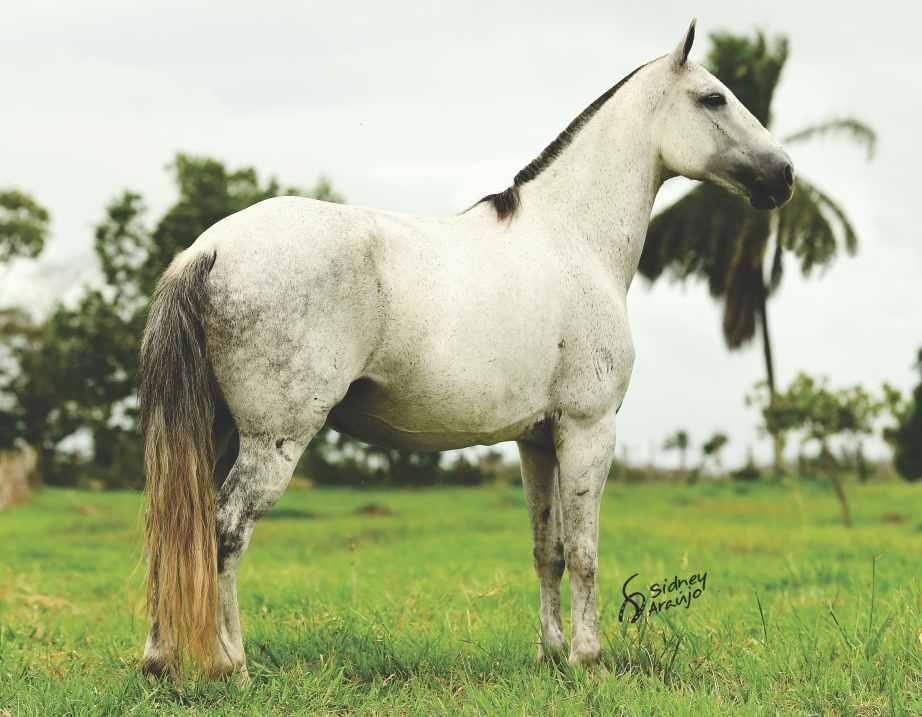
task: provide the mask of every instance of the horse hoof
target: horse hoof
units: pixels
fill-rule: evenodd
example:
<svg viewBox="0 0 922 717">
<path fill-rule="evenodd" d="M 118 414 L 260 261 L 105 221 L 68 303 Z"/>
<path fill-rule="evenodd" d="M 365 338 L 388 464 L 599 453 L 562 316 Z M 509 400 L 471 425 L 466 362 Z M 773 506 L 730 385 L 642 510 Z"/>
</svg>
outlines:
<svg viewBox="0 0 922 717">
<path fill-rule="evenodd" d="M 207 676 L 212 679 L 235 679 L 241 687 L 249 683 L 249 677 L 245 660 L 235 661 L 225 656 L 224 659 L 218 661 L 212 665 Z"/>
<path fill-rule="evenodd" d="M 546 645 L 539 642 L 537 649 L 537 658 L 538 662 L 546 662 L 559 663 L 563 662 L 566 654 L 565 645 L 562 643 L 558 645 L 552 644 Z"/>
<path fill-rule="evenodd" d="M 158 657 L 148 656 L 143 659 L 141 666 L 141 672 L 145 675 L 159 679 L 165 676 L 169 671 L 167 663 L 164 659 Z"/>
<path fill-rule="evenodd" d="M 579 665 L 588 667 L 598 664 L 601 657 L 601 648 L 597 644 L 587 646 L 580 648 L 573 646 L 567 662 L 574 667 Z"/>
</svg>

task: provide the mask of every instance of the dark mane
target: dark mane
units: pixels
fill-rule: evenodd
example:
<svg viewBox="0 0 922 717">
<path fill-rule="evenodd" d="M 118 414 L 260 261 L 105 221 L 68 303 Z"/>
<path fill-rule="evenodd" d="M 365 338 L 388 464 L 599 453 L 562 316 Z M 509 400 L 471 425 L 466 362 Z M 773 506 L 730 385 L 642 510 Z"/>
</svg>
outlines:
<svg viewBox="0 0 922 717">
<path fill-rule="evenodd" d="M 501 192 L 487 195 L 471 207 L 487 202 L 491 204 L 496 212 L 498 219 L 502 220 L 513 217 L 520 204 L 519 188 L 536 177 L 554 161 L 573 140 L 576 135 L 613 95 L 642 68 L 647 65 L 644 64 L 634 70 L 590 104 L 542 151 L 540 155 L 515 175 L 512 185 Z"/>
</svg>

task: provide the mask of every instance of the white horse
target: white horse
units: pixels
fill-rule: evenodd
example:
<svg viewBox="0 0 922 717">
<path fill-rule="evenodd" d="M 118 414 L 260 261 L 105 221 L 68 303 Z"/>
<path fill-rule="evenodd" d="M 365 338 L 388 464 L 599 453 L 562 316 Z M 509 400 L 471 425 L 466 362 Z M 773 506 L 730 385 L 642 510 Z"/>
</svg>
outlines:
<svg viewBox="0 0 922 717">
<path fill-rule="evenodd" d="M 449 218 L 425 218 L 291 197 L 267 200 L 218 222 L 170 264 L 154 297 L 141 351 L 141 410 L 146 439 L 148 587 L 151 626 L 145 649 L 145 669 L 156 673 L 177 666 L 182 653 L 191 654 L 211 673 L 246 672 L 234 576 L 257 519 L 280 498 L 305 447 L 325 423 L 367 442 L 399 448 L 441 450 L 506 441 L 518 442 L 540 588 L 541 655 L 561 655 L 566 647 L 560 612 L 560 581 L 565 566 L 570 572 L 572 604 L 570 663 L 592 663 L 600 658 L 596 600 L 597 540 L 600 499 L 614 454 L 617 413 L 629 383 L 634 356 L 625 299 L 640 258 L 655 196 L 664 179 L 677 175 L 716 183 L 748 196 L 756 208 L 780 207 L 792 195 L 793 167 L 780 145 L 715 77 L 687 59 L 694 37 L 694 21 L 676 51 L 640 67 L 592 103 L 506 189 Z"/>
</svg>

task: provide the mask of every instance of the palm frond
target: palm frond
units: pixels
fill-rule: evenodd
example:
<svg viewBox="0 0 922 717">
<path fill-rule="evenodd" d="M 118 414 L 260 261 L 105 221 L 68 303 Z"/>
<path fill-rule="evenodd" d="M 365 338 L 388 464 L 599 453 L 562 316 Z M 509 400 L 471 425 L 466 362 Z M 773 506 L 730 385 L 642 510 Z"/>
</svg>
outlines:
<svg viewBox="0 0 922 717">
<path fill-rule="evenodd" d="M 763 293 L 766 289 L 761 275 L 764 258 L 772 233 L 771 214 L 752 210 L 744 199 L 712 185 L 700 185 L 655 217 L 650 225 L 639 268 L 642 274 L 653 281 L 666 271 L 679 280 L 697 277 L 706 280 L 711 296 L 722 299 L 724 306 L 723 326 L 726 343 L 731 348 L 736 348 L 754 338 Z"/>
<path fill-rule="evenodd" d="M 830 197 L 807 180 L 800 176 L 792 199 L 779 213 L 776 235 L 777 241 L 782 248 L 793 253 L 798 258 L 803 274 L 808 276 L 814 267 L 829 265 L 842 247 L 851 256 L 857 249 L 858 239 L 853 226 L 841 207 Z"/>
<path fill-rule="evenodd" d="M 762 297 L 765 288 L 762 275 L 761 265 L 748 264 L 740 267 L 732 273 L 724 300 L 723 335 L 728 348 L 733 349 L 743 346 L 755 337 L 758 317 L 761 309 Z"/>
<path fill-rule="evenodd" d="M 732 263 L 725 270 L 723 298 L 724 302 L 723 335 L 728 348 L 733 349 L 743 346 L 754 338 L 766 288 L 763 276 L 763 265 L 771 234 L 771 215 L 766 212 L 752 210 L 746 207 L 746 228 L 737 239 Z"/>
<path fill-rule="evenodd" d="M 837 221 L 842 235 L 844 247 L 849 255 L 853 255 L 857 252 L 858 242 L 857 234 L 850 220 L 841 206 L 827 194 L 821 190 L 815 185 L 807 183 L 821 206 L 822 209 L 829 212 Z"/>
<path fill-rule="evenodd" d="M 667 271 L 676 279 L 682 280 L 695 276 L 706 279 L 711 295 L 717 297 L 725 293 L 730 274 L 738 259 L 739 245 L 748 243 L 765 244 L 770 232 L 766 215 L 759 216 L 750 209 L 745 200 L 712 185 L 700 185 L 653 218 L 649 228 L 639 268 L 641 274 L 653 281 Z"/>
<path fill-rule="evenodd" d="M 785 137 L 783 141 L 789 144 L 802 142 L 832 134 L 846 134 L 857 143 L 865 147 L 868 159 L 872 159 L 876 147 L 877 137 L 876 132 L 868 125 L 853 117 L 844 117 L 830 120 L 809 126 Z"/>
<path fill-rule="evenodd" d="M 771 103 L 788 56 L 788 42 L 786 37 L 780 36 L 770 40 L 760 31 L 752 38 L 719 32 L 710 35 L 712 46 L 705 64 L 755 116 L 766 127 L 771 123 Z"/>
</svg>

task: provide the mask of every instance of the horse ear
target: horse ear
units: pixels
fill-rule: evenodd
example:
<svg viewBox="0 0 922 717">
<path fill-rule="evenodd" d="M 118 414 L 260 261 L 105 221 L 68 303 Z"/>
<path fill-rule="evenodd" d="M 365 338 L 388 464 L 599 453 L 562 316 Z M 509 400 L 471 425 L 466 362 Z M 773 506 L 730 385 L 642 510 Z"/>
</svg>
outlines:
<svg viewBox="0 0 922 717">
<path fill-rule="evenodd" d="M 696 19 L 692 19 L 683 41 L 679 43 L 672 54 L 672 58 L 673 66 L 678 69 L 685 65 L 695 37 Z"/>
</svg>

